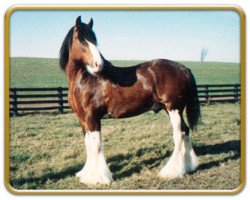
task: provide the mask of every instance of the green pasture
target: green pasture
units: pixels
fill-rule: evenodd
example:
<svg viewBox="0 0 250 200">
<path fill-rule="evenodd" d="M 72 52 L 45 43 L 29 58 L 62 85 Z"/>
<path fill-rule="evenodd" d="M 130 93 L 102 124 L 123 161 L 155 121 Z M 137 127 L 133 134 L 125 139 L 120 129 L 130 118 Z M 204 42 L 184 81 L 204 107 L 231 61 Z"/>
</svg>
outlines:
<svg viewBox="0 0 250 200">
<path fill-rule="evenodd" d="M 114 181 L 109 186 L 99 185 L 89 187 L 79 182 L 75 175 L 83 166 L 86 159 L 84 140 L 78 121 L 74 114 L 70 113 L 66 114 L 38 114 L 10 118 L 10 183 L 12 187 L 19 190 L 28 189 L 36 190 L 40 189 L 45 190 L 90 190 L 94 189 L 109 190 L 193 190 L 197 191 L 202 190 L 233 190 L 239 187 L 241 174 L 240 171 L 241 166 L 240 147 L 240 104 L 216 104 L 208 106 L 202 106 L 202 121 L 198 127 L 197 131 L 191 133 L 192 142 L 200 163 L 198 170 L 192 174 L 188 174 L 181 178 L 171 180 L 159 178 L 158 173 L 169 158 L 173 149 L 172 130 L 167 114 L 163 111 L 157 114 L 150 112 L 144 114 L 136 117 L 124 119 L 111 119 L 102 121 L 102 132 L 106 158 L 109 166 L 113 174 Z"/>
<path fill-rule="evenodd" d="M 63 71 L 59 68 L 58 63 L 58 59 L 36 58 L 10 58 L 10 87 L 50 87 L 67 86 L 67 82 L 66 77 Z M 238 63 L 207 62 L 181 62 L 193 71 L 197 84 L 231 84 L 240 83 L 240 64 Z M 137 64 L 144 61 L 111 61 L 114 65 L 123 67 Z"/>
</svg>

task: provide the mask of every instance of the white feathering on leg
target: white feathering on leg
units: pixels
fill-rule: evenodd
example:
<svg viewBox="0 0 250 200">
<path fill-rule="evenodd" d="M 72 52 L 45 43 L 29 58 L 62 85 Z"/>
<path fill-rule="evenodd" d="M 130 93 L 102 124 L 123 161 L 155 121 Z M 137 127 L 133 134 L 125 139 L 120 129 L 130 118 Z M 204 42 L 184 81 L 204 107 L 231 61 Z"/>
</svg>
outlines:
<svg viewBox="0 0 250 200">
<path fill-rule="evenodd" d="M 87 156 L 86 162 L 82 170 L 75 175 L 80 178 L 80 182 L 90 185 L 94 185 L 99 183 L 102 184 L 110 184 L 112 180 L 112 174 L 109 169 L 105 160 L 103 148 L 101 142 L 101 137 L 100 132 L 96 131 L 92 132 L 87 132 L 85 135 L 85 144 L 86 148 Z"/>
<path fill-rule="evenodd" d="M 178 110 L 174 110 L 172 111 L 168 111 L 173 129 L 174 149 L 173 153 L 170 158 L 166 165 L 164 166 L 160 172 L 160 176 L 163 178 L 167 178 L 171 179 L 181 177 L 188 172 L 194 171 L 198 166 L 198 161 L 196 156 L 189 141 L 189 140 L 188 136 L 184 135 L 181 130 L 181 119 Z"/>
<path fill-rule="evenodd" d="M 185 162 L 185 166 L 186 172 L 191 172 L 197 169 L 197 168 L 199 164 L 198 160 L 193 149 L 190 140 L 189 142 L 189 137 L 185 135 L 183 135 L 183 140 L 182 151 L 186 152 L 185 153 L 184 156 Z"/>
</svg>

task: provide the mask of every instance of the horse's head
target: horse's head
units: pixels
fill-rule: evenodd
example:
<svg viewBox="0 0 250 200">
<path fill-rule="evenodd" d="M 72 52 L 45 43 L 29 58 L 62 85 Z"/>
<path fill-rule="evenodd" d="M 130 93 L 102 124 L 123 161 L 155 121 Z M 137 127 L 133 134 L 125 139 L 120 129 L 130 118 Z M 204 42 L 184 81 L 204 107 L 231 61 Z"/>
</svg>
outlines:
<svg viewBox="0 0 250 200">
<path fill-rule="evenodd" d="M 101 55 L 99 50 L 97 47 L 97 42 L 95 34 L 93 31 L 93 21 L 92 17 L 88 24 L 83 23 L 81 22 L 81 18 L 80 16 L 76 19 L 76 23 L 73 29 L 73 35 L 71 49 L 71 55 L 73 59 L 77 61 L 83 63 L 86 68 L 86 69 L 90 74 L 95 75 L 99 73 L 103 69 L 104 61 L 102 55 Z"/>
</svg>

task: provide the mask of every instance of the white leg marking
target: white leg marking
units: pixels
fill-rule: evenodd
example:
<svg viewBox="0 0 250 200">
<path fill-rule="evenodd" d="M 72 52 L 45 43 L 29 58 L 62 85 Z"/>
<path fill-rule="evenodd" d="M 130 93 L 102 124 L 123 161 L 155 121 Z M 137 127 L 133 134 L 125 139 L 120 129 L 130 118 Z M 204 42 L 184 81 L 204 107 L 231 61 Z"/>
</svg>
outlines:
<svg viewBox="0 0 250 200">
<path fill-rule="evenodd" d="M 170 118 L 171 123 L 173 127 L 173 128 L 174 150 L 168 162 L 162 169 L 160 172 L 160 176 L 164 178 L 168 178 L 170 179 L 174 178 L 181 177 L 188 172 L 194 171 L 197 167 L 198 165 L 198 161 L 196 156 L 190 144 L 188 136 L 182 133 L 181 128 L 181 120 L 180 115 L 178 110 L 171 110 L 173 111 L 168 111 Z"/>
<path fill-rule="evenodd" d="M 188 136 L 184 135 L 183 136 L 183 141 L 182 146 L 183 152 L 185 152 L 184 156 L 185 162 L 185 166 L 186 172 L 191 172 L 197 169 L 197 168 L 199 164 L 197 157 L 195 154 Z"/>
<path fill-rule="evenodd" d="M 87 132 L 85 135 L 85 143 L 87 155 L 87 159 L 85 164 L 82 170 L 77 173 L 76 176 L 80 178 L 80 182 L 90 185 L 99 184 L 97 183 L 104 184 L 109 184 L 112 180 L 112 174 L 109 169 L 106 162 L 104 155 L 104 151 L 101 142 L 101 136 L 100 132 L 96 131 L 92 132 Z"/>
<path fill-rule="evenodd" d="M 96 75 L 96 73 L 100 72 L 103 68 L 104 62 L 101 56 L 99 49 L 95 45 L 90 42 L 86 40 L 86 41 L 88 44 L 90 50 L 93 57 L 93 63 L 91 65 L 87 65 L 87 68 L 88 72 L 92 74 L 92 75 Z"/>
</svg>

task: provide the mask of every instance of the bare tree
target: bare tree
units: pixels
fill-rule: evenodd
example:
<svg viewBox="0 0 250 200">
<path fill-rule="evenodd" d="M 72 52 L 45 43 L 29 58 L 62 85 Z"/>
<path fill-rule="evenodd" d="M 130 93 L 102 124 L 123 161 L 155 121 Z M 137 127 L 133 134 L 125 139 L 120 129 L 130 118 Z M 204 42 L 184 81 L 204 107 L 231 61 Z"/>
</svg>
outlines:
<svg viewBox="0 0 250 200">
<path fill-rule="evenodd" d="M 208 49 L 204 48 L 203 48 L 201 52 L 201 57 L 200 58 L 201 62 L 204 62 L 206 56 L 208 52 Z"/>
</svg>

